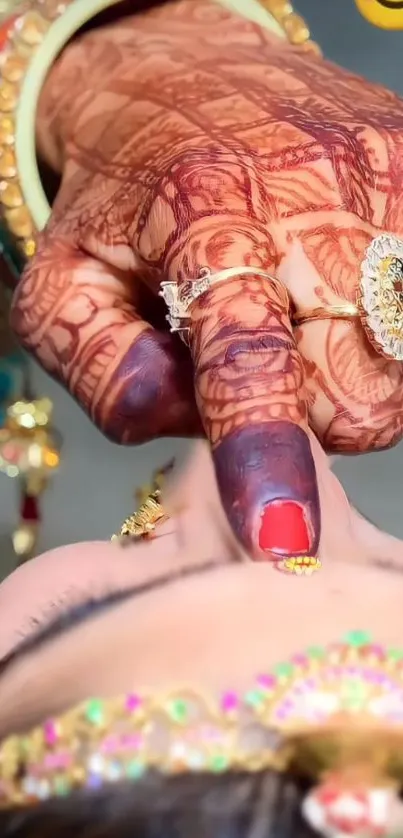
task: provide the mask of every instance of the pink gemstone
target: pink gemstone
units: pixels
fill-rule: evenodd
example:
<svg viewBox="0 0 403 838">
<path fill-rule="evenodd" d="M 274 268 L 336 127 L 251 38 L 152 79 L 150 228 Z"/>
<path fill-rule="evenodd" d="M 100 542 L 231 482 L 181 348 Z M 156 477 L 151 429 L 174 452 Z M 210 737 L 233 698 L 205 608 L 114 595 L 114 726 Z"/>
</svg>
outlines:
<svg viewBox="0 0 403 838">
<path fill-rule="evenodd" d="M 143 737 L 139 734 L 130 734 L 132 735 L 128 735 L 125 739 L 125 746 L 129 748 L 138 749 L 142 747 L 143 743 Z"/>
<path fill-rule="evenodd" d="M 295 665 L 305 667 L 307 664 L 307 657 L 303 654 L 296 654 L 292 659 L 292 661 Z"/>
<path fill-rule="evenodd" d="M 121 736 L 109 736 L 103 741 L 100 747 L 101 752 L 108 754 L 137 749 L 141 748 L 143 743 L 143 739 L 141 735 L 137 733 L 131 734 L 124 734 Z"/>
<path fill-rule="evenodd" d="M 43 729 L 45 741 L 47 745 L 51 746 L 55 745 L 58 739 L 58 734 L 56 725 L 53 720 L 49 720 L 45 722 Z"/>
<path fill-rule="evenodd" d="M 257 678 L 257 682 L 259 686 L 265 689 L 271 689 L 275 686 L 276 682 L 276 680 L 274 676 L 270 675 L 259 675 Z"/>
<path fill-rule="evenodd" d="M 129 712 L 133 712 L 137 710 L 138 710 L 142 703 L 141 699 L 138 695 L 134 694 L 129 694 L 126 699 L 126 708 Z"/>
<path fill-rule="evenodd" d="M 370 652 L 380 658 L 383 658 L 385 653 L 384 652 L 384 648 L 383 650 L 382 646 L 373 644 L 370 648 Z"/>
<path fill-rule="evenodd" d="M 68 767 L 69 762 L 68 755 L 61 753 L 54 754 L 49 754 L 45 757 L 44 764 L 44 768 L 55 770 Z"/>
<path fill-rule="evenodd" d="M 114 736 L 109 736 L 102 742 L 101 747 L 101 751 L 105 753 L 112 753 L 116 751 L 119 745 L 119 741 L 118 737 Z"/>
<path fill-rule="evenodd" d="M 221 705 L 223 710 L 226 712 L 234 711 L 239 705 L 239 700 L 237 694 L 234 692 L 226 692 L 222 697 Z"/>
</svg>

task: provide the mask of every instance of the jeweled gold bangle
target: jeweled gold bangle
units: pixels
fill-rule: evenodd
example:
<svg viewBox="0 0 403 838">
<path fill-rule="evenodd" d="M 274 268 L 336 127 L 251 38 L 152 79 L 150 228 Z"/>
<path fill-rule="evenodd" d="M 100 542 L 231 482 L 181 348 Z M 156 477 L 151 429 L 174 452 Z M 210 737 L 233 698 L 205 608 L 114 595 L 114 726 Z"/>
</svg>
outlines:
<svg viewBox="0 0 403 838">
<path fill-rule="evenodd" d="M 0 200 L 4 228 L 9 235 L 3 243 L 16 268 L 20 269 L 26 259 L 35 254 L 35 234 L 45 226 L 50 214 L 50 208 L 39 177 L 35 144 L 35 116 L 41 88 L 50 67 L 64 46 L 83 24 L 104 9 L 113 5 L 120 0 L 76 0 L 62 4 L 57 0 L 34 0 L 27 10 L 26 3 L 14 4 L 15 13 L 3 23 L 0 32 Z"/>
<path fill-rule="evenodd" d="M 51 0 L 31 0 L 28 10 L 26 3 L 9 3 L 10 15 L 0 27 L 0 202 L 3 220 L 3 244 L 15 267 L 20 270 L 25 260 L 35 254 L 35 236 L 47 223 L 51 210 L 40 180 L 35 150 L 35 120 L 39 95 L 49 69 L 64 46 L 85 23 L 106 8 L 119 4 L 119 0 Z M 284 0 L 249 0 L 246 11 L 241 0 L 219 0 L 225 5 L 288 39 L 293 44 L 310 44 L 309 31 L 305 23 Z"/>
</svg>

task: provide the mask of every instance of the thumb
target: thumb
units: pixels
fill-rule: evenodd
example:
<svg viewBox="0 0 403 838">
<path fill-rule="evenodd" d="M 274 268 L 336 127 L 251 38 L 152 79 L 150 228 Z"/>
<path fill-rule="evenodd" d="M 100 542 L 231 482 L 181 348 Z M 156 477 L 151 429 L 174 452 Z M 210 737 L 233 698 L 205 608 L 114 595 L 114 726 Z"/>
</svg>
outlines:
<svg viewBox="0 0 403 838">
<path fill-rule="evenodd" d="M 206 433 L 211 445 L 217 480 L 224 509 L 238 539 L 257 560 L 279 560 L 285 557 L 317 555 L 320 537 L 320 517 L 319 498 L 314 461 L 309 440 L 302 360 L 296 347 L 288 314 L 288 302 L 284 289 L 276 282 L 271 282 L 258 274 L 250 276 L 243 275 L 214 285 L 191 305 L 190 345 L 195 367 L 196 398 Z"/>
</svg>

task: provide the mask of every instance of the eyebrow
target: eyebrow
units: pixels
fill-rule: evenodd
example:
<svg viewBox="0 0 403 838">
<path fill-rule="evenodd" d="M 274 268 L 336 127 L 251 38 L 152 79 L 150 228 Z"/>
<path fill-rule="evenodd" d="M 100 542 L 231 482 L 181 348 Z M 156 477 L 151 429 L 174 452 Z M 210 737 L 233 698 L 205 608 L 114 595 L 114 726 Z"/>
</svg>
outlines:
<svg viewBox="0 0 403 838">
<path fill-rule="evenodd" d="M 70 631 L 103 614 L 113 607 L 130 599 L 143 596 L 149 593 L 175 584 L 190 577 L 194 577 L 211 572 L 229 564 L 238 563 L 240 559 L 233 557 L 226 559 L 210 559 L 197 565 L 185 566 L 167 574 L 163 574 L 153 579 L 127 589 L 114 591 L 96 599 L 92 597 L 81 603 L 72 607 L 58 615 L 45 626 L 32 634 L 17 645 L 13 650 L 0 660 L 0 680 L 9 672 L 10 668 L 27 655 L 31 655 L 53 640 L 61 638 Z"/>
</svg>

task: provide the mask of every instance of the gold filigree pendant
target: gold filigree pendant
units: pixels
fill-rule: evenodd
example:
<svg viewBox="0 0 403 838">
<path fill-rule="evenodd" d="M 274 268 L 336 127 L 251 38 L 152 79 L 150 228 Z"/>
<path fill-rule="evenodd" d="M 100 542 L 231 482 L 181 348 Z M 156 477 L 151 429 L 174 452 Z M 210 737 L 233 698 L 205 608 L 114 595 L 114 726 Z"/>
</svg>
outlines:
<svg viewBox="0 0 403 838">
<path fill-rule="evenodd" d="M 385 357 L 399 361 L 403 361 L 403 240 L 388 234 L 382 234 L 374 239 L 366 251 L 366 255 L 361 267 L 361 294 L 359 302 L 359 308 L 363 327 L 372 345 L 377 352 Z"/>
</svg>

